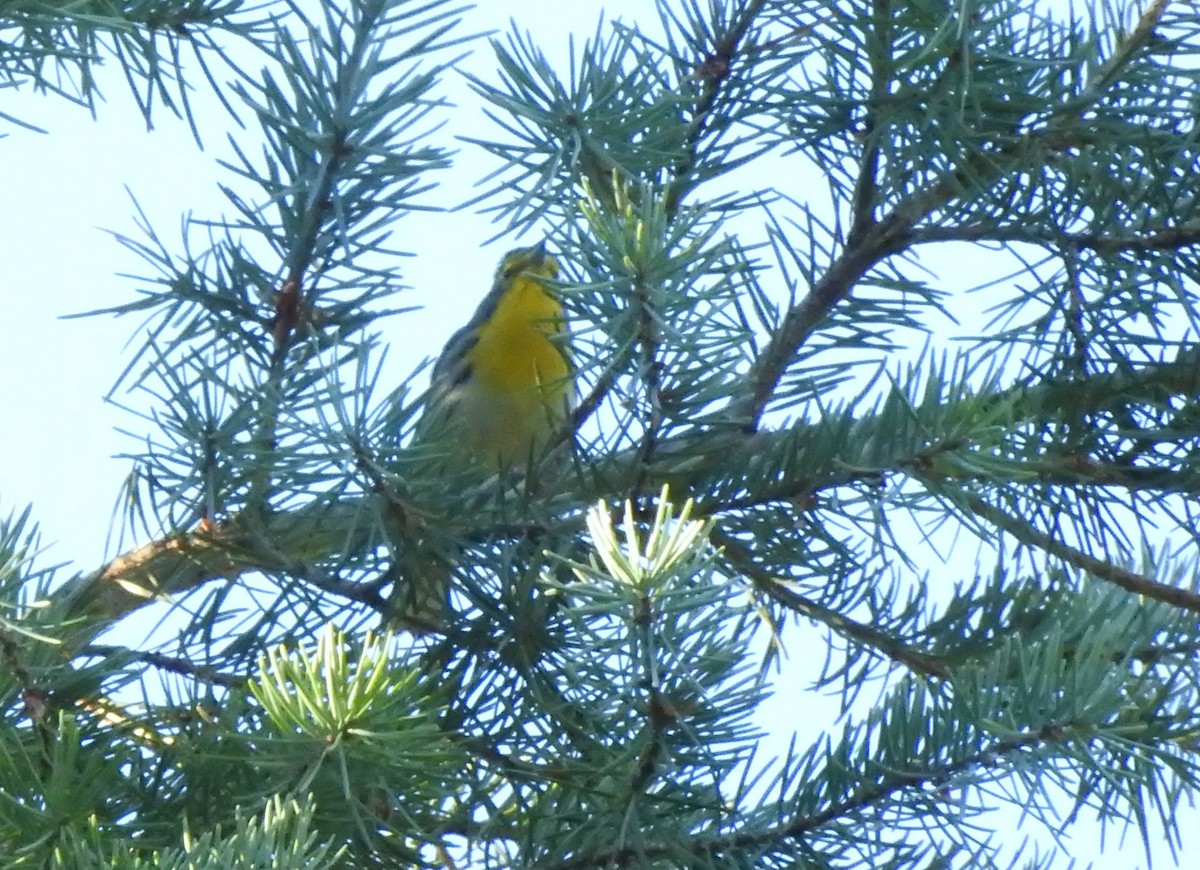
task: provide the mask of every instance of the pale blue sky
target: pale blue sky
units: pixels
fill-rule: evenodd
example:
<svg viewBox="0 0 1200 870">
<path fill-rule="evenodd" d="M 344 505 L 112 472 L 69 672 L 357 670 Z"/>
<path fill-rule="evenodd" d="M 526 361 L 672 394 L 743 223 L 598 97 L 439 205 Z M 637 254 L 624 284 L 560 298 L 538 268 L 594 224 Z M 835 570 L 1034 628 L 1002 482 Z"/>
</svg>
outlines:
<svg viewBox="0 0 1200 870">
<path fill-rule="evenodd" d="M 160 112 L 156 130 L 148 134 L 119 77 L 101 78 L 107 98 L 96 122 L 83 110 L 53 99 L 5 90 L 4 111 L 48 129 L 48 135 L 2 126 L 7 209 L 0 211 L 0 257 L 5 265 L 0 285 L 6 304 L 5 341 L 0 343 L 0 365 L 6 373 L 2 398 L 7 423 L 0 434 L 0 510 L 7 512 L 32 502 L 48 551 L 45 559 L 89 570 L 102 562 L 109 542 L 110 517 L 129 464 L 116 456 L 137 446 L 122 430 L 145 433 L 145 422 L 103 399 L 129 357 L 127 345 L 138 322 L 134 317 L 63 320 L 62 315 L 127 302 L 139 285 L 117 273 L 145 273 L 143 266 L 100 228 L 137 237 L 127 185 L 165 241 L 177 240 L 182 213 L 214 217 L 229 210 L 215 183 L 230 180 L 215 163 L 230 152 L 224 138 L 225 116 L 200 99 L 207 151 L 198 150 L 186 125 Z M 406 268 L 405 281 L 415 288 L 397 303 L 424 306 L 405 321 L 404 336 L 389 349 L 388 371 L 397 383 L 425 357 L 433 356 L 486 289 L 495 261 L 512 240 L 483 245 L 497 230 L 484 216 L 461 212 L 420 214 L 398 224 L 395 246 L 418 254 Z M 649 1 L 550 3 L 486 3 L 468 14 L 469 30 L 505 29 L 510 15 L 530 31 L 554 61 L 565 60 L 568 32 L 583 40 L 595 32 L 597 18 L 654 21 Z M 832 720 L 813 715 L 813 695 L 797 688 L 806 664 L 824 658 L 824 650 L 792 649 L 787 682 L 765 712 L 783 746 L 788 722 L 811 729 L 800 738 L 803 746 L 821 723 L 837 729 Z M 459 203 L 472 195 L 472 186 L 496 165 L 470 145 L 461 144 L 454 171 L 440 174 L 441 189 L 428 197 L 441 203 Z M 1137 837 L 1099 861 L 1096 829 L 1083 823 L 1072 829 L 1067 849 L 1080 862 L 1095 860 L 1107 867 L 1137 867 L 1145 864 Z M 458 82 L 448 82 L 447 93 L 464 108 L 447 114 L 451 125 L 437 136 L 442 145 L 455 146 L 450 134 L 478 133 L 484 120 L 472 95 Z M 980 280 L 977 262 L 933 261 L 944 284 L 961 285 Z M 490 53 L 482 42 L 466 66 L 485 77 L 492 68 Z M 1036 824 L 1025 824 L 1021 835 L 1036 835 Z M 1157 866 L 1167 866 L 1168 853 L 1161 849 Z M 805 635 L 817 644 L 823 634 L 812 630 Z M 253 147 L 253 132 L 237 134 Z"/>
</svg>

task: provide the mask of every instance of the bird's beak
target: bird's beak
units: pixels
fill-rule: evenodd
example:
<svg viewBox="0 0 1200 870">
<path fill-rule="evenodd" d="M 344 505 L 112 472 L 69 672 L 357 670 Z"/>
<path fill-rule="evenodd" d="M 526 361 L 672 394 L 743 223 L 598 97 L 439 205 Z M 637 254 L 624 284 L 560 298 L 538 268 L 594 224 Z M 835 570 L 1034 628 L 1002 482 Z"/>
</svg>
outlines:
<svg viewBox="0 0 1200 870">
<path fill-rule="evenodd" d="M 534 265 L 540 267 L 545 263 L 547 257 L 547 253 L 544 239 L 531 249 L 530 254 Z"/>
</svg>

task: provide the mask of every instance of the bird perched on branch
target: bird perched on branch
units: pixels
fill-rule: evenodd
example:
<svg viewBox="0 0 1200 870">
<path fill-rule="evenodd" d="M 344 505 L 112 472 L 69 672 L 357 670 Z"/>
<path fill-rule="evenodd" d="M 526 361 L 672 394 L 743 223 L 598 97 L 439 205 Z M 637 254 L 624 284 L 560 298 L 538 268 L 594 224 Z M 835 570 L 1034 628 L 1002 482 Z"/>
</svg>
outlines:
<svg viewBox="0 0 1200 870">
<path fill-rule="evenodd" d="M 491 475 L 524 472 L 565 422 L 575 405 L 576 392 L 563 305 L 549 284 L 559 275 L 558 263 L 541 244 L 509 251 L 500 262 L 491 288 L 465 326 L 452 335 L 434 366 L 424 414 L 413 439 L 458 466 L 467 466 Z M 448 566 L 426 566 L 408 572 L 408 590 L 399 590 L 398 618 L 407 625 L 441 625 L 449 588 Z"/>
<path fill-rule="evenodd" d="M 558 277 L 558 263 L 540 244 L 507 252 L 498 266 L 492 288 L 467 323 L 451 337 L 434 366 L 422 429 L 438 439 L 447 438 L 446 451 L 495 470 L 522 468 L 562 423 L 574 405 L 575 391 L 562 304 L 546 283 Z"/>
</svg>

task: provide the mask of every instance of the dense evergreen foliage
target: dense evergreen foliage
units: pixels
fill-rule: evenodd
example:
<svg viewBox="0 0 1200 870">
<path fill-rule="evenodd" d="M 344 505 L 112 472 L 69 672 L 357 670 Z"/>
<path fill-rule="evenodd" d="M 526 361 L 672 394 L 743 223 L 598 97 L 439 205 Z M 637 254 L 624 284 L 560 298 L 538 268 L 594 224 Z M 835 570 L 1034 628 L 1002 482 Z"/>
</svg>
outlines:
<svg viewBox="0 0 1200 870">
<path fill-rule="evenodd" d="M 471 11 L 441 0 L 346 0 L 244 7 L 236 0 L 17 2 L 0 5 L 2 81 L 91 104 L 96 63 L 122 68 L 143 112 L 193 117 L 194 93 L 217 92 L 232 131 L 227 213 L 190 217 L 183 238 L 124 239 L 146 264 L 125 305 L 135 351 L 120 381 L 145 401 L 125 501 L 125 553 L 101 565 L 45 566 L 31 507 L 0 527 L 0 864 L 17 867 L 894 867 L 1067 866 L 1070 851 L 1053 838 L 1069 824 L 1130 824 L 1147 846 L 1179 837 L 1178 807 L 1196 799 L 1200 598 L 1196 580 L 1200 354 L 1196 344 L 1200 13 L 1191 2 L 1095 0 L 1068 10 L 1016 0 L 662 0 L 639 20 L 606 21 L 561 64 L 519 28 L 488 43 L 472 35 Z M 460 160 L 437 124 L 456 110 L 479 114 L 468 150 L 494 169 L 475 201 L 507 239 L 544 237 L 560 263 L 581 401 L 553 448 L 521 476 L 446 467 L 435 444 L 412 444 L 426 371 L 398 387 L 380 377 L 381 352 L 409 330 L 404 216 L 440 203 L 435 183 Z M 395 597 L 422 571 L 453 571 L 453 609 L 440 630 L 416 635 L 393 622 Z M 757 716 L 771 692 L 788 695 L 797 718 L 829 714 L 822 739 L 755 753 L 764 729 L 783 740 L 800 724 Z M 445 105 L 439 91 L 462 52 L 494 52 L 494 74 L 470 80 L 486 109 Z M 152 610 L 169 611 L 154 649 L 123 645 L 119 626 Z M 988 809 L 1017 806 L 1043 849 L 1035 858 Z M 796 662 L 822 662 L 799 681 Z"/>
</svg>

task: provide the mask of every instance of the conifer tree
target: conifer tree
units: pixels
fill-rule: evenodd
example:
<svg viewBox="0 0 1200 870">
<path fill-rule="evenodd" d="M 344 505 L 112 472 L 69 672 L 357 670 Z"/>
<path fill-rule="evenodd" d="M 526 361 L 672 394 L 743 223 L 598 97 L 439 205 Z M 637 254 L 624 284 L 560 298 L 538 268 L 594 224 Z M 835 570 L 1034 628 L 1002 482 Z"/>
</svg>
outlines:
<svg viewBox="0 0 1200 870">
<path fill-rule="evenodd" d="M 1199 786 L 1200 590 L 1196 581 L 1200 358 L 1195 336 L 1200 220 L 1196 191 L 1200 12 L 1184 0 L 1106 0 L 1069 8 L 1006 0 L 661 0 L 638 20 L 604 21 L 559 64 L 519 26 L 488 40 L 473 35 L 470 10 L 441 0 L 324 0 L 253 7 L 218 1 L 15 3 L 1 7 L 0 72 L 6 83 L 92 104 L 96 63 L 119 67 L 148 120 L 167 111 L 193 123 L 193 94 L 215 92 L 232 122 L 227 213 L 191 216 L 179 241 L 149 226 L 123 241 L 146 265 L 115 314 L 129 316 L 133 353 L 118 384 L 146 402 L 123 502 L 122 552 L 102 564 L 48 566 L 31 506 L 0 525 L 0 865 L 18 867 L 1067 867 L 1072 831 L 1133 828 L 1132 859 L 1169 859 Z M 498 238 L 543 237 L 563 269 L 552 289 L 567 306 L 580 400 L 550 444 L 520 473 L 448 468 L 438 446 L 415 440 L 427 371 L 397 386 L 381 376 L 381 355 L 411 327 L 402 220 L 439 203 L 436 182 L 460 160 L 437 126 L 455 110 L 438 96 L 462 52 L 491 52 L 494 72 L 470 80 L 486 109 L 465 149 L 488 154 L 493 169 L 472 207 L 493 218 Z M 398 619 L 397 601 L 431 571 L 452 577 L 446 619 L 422 632 Z M 820 738 L 756 752 L 765 728 L 777 737 L 810 723 L 763 721 L 771 692 L 807 712 L 834 698 Z M 148 612 L 167 613 L 152 647 L 125 643 L 120 628 Z M 1016 807 L 1037 853 L 988 810 Z M 1007 264 L 998 280 L 975 264 Z M 822 662 L 800 681 L 796 662 Z"/>
</svg>

